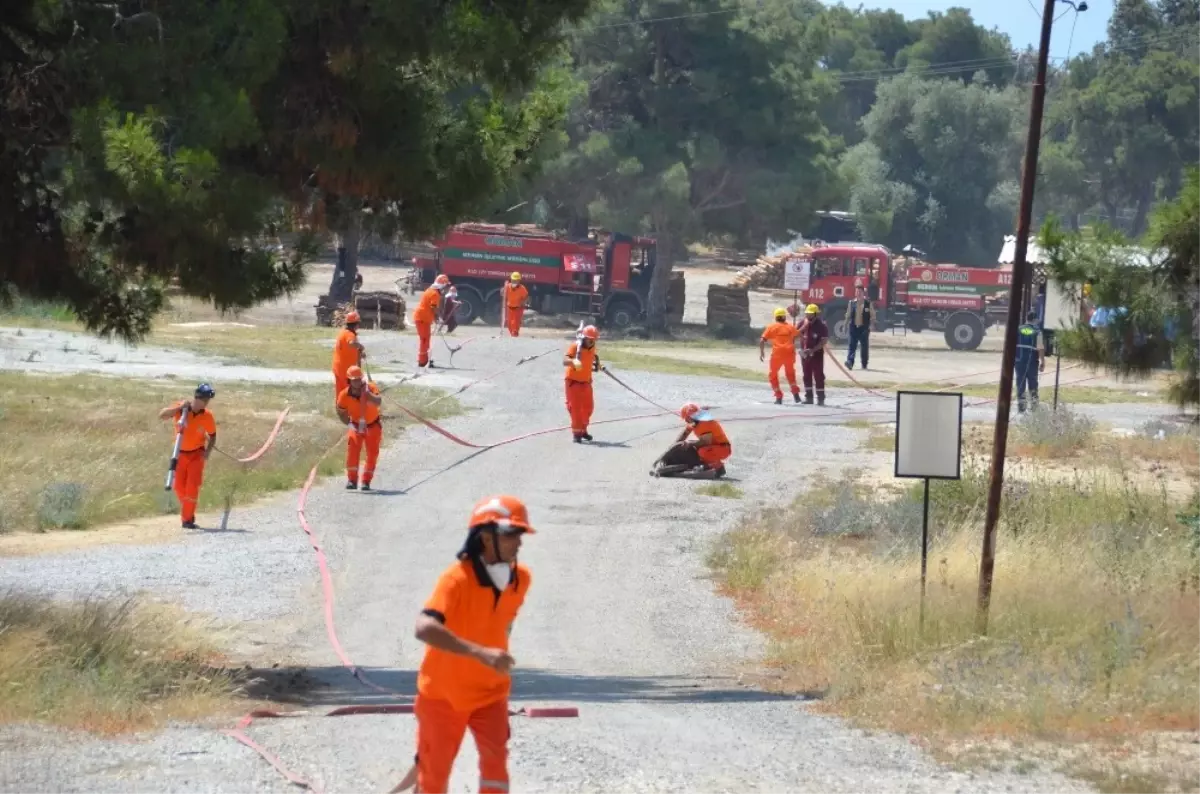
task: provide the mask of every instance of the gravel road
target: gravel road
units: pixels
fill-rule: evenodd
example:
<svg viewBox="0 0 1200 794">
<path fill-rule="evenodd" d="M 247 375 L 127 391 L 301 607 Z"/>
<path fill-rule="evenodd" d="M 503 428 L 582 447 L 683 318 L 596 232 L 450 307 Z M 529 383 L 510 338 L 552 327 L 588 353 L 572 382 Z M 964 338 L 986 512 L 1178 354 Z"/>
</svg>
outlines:
<svg viewBox="0 0 1200 794">
<path fill-rule="evenodd" d="M 966 773 L 942 768 L 903 738 L 861 732 L 807 710 L 802 700 L 768 695 L 745 682 L 763 648 L 760 637 L 740 624 L 729 601 L 715 594 L 702 559 L 711 541 L 746 511 L 788 499 L 806 473 L 854 463 L 861 432 L 838 425 L 850 412 L 771 404 L 766 385 L 629 372 L 620 377 L 669 407 L 690 399 L 719 406 L 736 447 L 728 479 L 746 492 L 740 502 L 698 495 L 696 482 L 650 479 L 647 468 L 679 427 L 674 418 L 660 417 L 593 427 L 596 444 L 575 446 L 564 431 L 481 452 L 460 448 L 422 427 L 384 450 L 374 493 L 346 493 L 338 480 L 318 485 L 310 495 L 308 517 L 326 547 L 335 583 L 337 631 L 348 654 L 379 685 L 409 693 L 422 650 L 411 635 L 414 618 L 437 576 L 459 548 L 471 503 L 488 492 L 507 491 L 525 498 L 538 531 L 521 551 L 535 582 L 513 632 L 515 705 L 575 704 L 579 720 L 513 720 L 512 783 L 516 791 L 989 791 L 1088 790 L 1083 784 L 1051 774 Z M 0 559 L 0 578 L 18 588 L 75 597 L 91 592 L 148 592 L 222 621 L 234 632 L 234 650 L 257 662 L 303 665 L 327 684 L 313 697 L 323 704 L 373 702 L 380 698 L 341 670 L 325 635 L 315 560 L 296 520 L 294 494 L 234 514 L 229 533 L 204 532 L 172 545 L 92 547 L 85 552 Z M 253 753 L 206 727 L 180 726 L 132 740 L 105 742 L 39 729 L 10 729 L 0 733 L 0 791 L 293 791 Z M 412 758 L 414 725 L 409 716 L 358 716 L 255 723 L 251 734 L 297 772 L 331 791 L 387 790 Z M 553 354 L 465 391 L 460 399 L 475 409 L 445 424 L 466 439 L 489 442 L 565 423 L 559 362 Z M 421 379 L 430 385 L 454 386 L 560 344 L 542 339 L 478 340 L 454 357 L 459 369 Z M 597 420 L 645 413 L 654 409 L 601 375 L 597 388 Z M 474 748 L 468 739 L 456 767 L 452 791 L 474 790 Z M 382 337 L 371 350 L 375 355 L 410 360 L 410 337 Z M 874 400 L 851 408 L 885 420 L 894 411 L 889 400 Z M 830 405 L 864 399 L 861 392 L 831 390 Z M 794 417 L 796 421 L 732 421 L 744 417 Z"/>
</svg>

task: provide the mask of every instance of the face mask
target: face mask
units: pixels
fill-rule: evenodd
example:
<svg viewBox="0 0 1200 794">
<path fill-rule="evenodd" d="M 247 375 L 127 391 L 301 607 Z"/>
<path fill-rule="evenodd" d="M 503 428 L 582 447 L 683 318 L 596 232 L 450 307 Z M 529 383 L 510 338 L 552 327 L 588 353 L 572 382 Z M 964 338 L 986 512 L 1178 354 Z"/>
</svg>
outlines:
<svg viewBox="0 0 1200 794">
<path fill-rule="evenodd" d="M 500 590 L 504 590 L 510 584 L 512 569 L 510 563 L 504 562 L 498 562 L 498 563 L 486 565 L 486 569 L 495 587 Z"/>
</svg>

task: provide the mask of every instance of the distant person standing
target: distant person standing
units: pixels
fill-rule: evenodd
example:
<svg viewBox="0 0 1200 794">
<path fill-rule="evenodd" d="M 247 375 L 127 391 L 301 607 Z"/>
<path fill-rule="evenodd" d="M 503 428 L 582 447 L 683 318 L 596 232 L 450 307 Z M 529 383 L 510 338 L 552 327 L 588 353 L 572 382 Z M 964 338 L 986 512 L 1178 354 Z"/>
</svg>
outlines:
<svg viewBox="0 0 1200 794">
<path fill-rule="evenodd" d="M 504 324 L 510 336 L 518 337 L 521 329 L 523 317 L 529 298 L 529 291 L 522 283 L 522 278 L 519 272 L 514 271 L 511 275 L 509 281 L 502 289 L 502 298 L 504 309 Z"/>
<path fill-rule="evenodd" d="M 1026 390 L 1028 389 L 1034 408 L 1038 403 L 1038 373 L 1045 368 L 1044 349 L 1041 330 L 1037 324 L 1039 314 L 1032 310 L 1027 316 L 1027 322 L 1019 326 L 1015 363 L 1015 374 L 1017 382 L 1018 402 L 1018 412 L 1023 413 L 1026 409 Z"/>
<path fill-rule="evenodd" d="M 874 310 L 863 286 L 857 286 L 855 292 L 855 298 L 848 303 L 845 317 L 849 338 L 849 345 L 846 363 L 847 369 L 853 369 L 857 350 L 861 347 L 862 370 L 868 369 L 869 349 L 869 337 L 874 319 Z"/>
<path fill-rule="evenodd" d="M 335 401 L 348 384 L 345 372 L 352 366 L 361 366 L 366 356 L 364 347 L 358 339 L 357 334 L 361 318 L 357 311 L 351 310 L 346 314 L 344 319 L 345 327 L 339 333 L 333 346 L 332 363 L 332 371 L 335 383 L 334 395 Z"/>
</svg>

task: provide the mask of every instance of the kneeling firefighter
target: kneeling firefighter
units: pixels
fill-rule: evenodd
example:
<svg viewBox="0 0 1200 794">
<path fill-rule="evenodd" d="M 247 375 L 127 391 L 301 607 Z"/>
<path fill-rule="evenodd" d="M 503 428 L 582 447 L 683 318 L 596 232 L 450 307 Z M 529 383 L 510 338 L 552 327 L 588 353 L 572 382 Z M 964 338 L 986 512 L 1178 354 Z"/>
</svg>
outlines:
<svg viewBox="0 0 1200 794">
<path fill-rule="evenodd" d="M 697 469 L 721 478 L 725 473 L 724 461 L 732 455 L 732 447 L 726 434 L 719 422 L 715 421 L 707 410 L 702 410 L 696 403 L 686 403 L 680 410 L 680 415 L 687 425 L 675 442 L 656 462 L 652 473 L 656 476 L 671 476 Z M 694 434 L 695 438 L 689 441 L 688 437 Z"/>
</svg>

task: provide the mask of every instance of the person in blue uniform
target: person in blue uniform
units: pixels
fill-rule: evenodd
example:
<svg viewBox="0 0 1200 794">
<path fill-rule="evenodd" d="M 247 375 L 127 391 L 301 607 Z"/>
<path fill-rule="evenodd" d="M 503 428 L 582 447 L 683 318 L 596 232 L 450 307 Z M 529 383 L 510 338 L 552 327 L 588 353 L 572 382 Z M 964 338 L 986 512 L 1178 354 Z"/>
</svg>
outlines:
<svg viewBox="0 0 1200 794">
<path fill-rule="evenodd" d="M 1018 410 L 1021 414 L 1026 411 L 1026 391 L 1028 390 L 1033 407 L 1038 404 L 1038 373 L 1044 370 L 1045 365 L 1042 333 L 1037 323 L 1039 314 L 1032 310 L 1027 316 L 1027 321 L 1019 327 L 1015 363 L 1015 375 L 1017 383 Z"/>
</svg>

